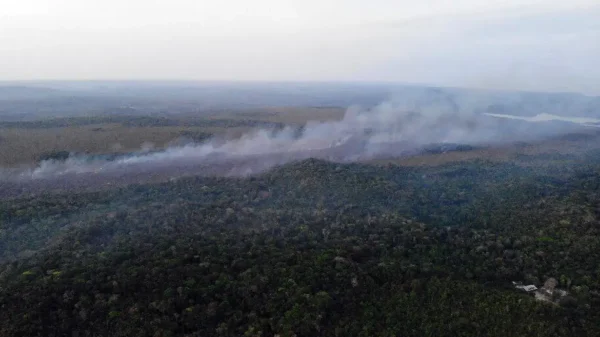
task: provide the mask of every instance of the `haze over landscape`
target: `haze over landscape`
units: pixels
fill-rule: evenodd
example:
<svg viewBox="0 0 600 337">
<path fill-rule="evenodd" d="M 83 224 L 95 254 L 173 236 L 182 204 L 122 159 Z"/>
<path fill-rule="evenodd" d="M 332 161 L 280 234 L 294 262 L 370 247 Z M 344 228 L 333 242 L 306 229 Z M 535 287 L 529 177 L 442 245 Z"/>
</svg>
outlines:
<svg viewBox="0 0 600 337">
<path fill-rule="evenodd" d="M 43 160 L 38 167 L 1 175 L 0 179 L 13 180 L 17 172 L 19 179 L 32 178 L 54 178 L 58 175 L 92 173 L 97 174 L 112 174 L 116 171 L 142 170 L 147 173 L 155 166 L 163 170 L 176 165 L 191 166 L 195 173 L 238 175 L 256 174 L 274 166 L 311 157 L 343 162 L 362 161 L 379 158 L 411 156 L 429 146 L 440 144 L 479 146 L 499 146 L 521 141 L 540 141 L 582 129 L 600 127 L 599 113 L 600 100 L 574 95 L 535 94 L 521 95 L 510 93 L 484 93 L 475 91 L 412 87 L 396 87 L 395 98 L 369 108 L 351 107 L 341 114 L 339 120 L 327 121 L 309 121 L 300 125 L 270 125 L 245 132 L 238 138 L 226 140 L 213 137 L 203 141 L 172 145 L 163 150 L 149 152 L 142 149 L 133 154 L 107 159 L 73 155 L 67 161 Z M 561 112 L 554 109 L 561 108 L 589 117 L 562 116 L 546 113 L 531 115 L 538 111 Z M 269 98 L 277 100 L 277 94 L 256 86 L 246 85 L 246 90 L 261 91 Z M 223 107 L 233 103 L 237 99 L 228 93 L 226 87 L 221 92 L 228 103 L 219 102 Z M 146 88 L 133 85 L 125 88 L 132 88 L 137 95 L 136 100 L 143 99 Z M 175 87 L 168 90 L 186 89 L 199 94 L 203 93 L 202 89 L 188 83 L 186 87 Z M 287 84 L 287 90 L 306 100 L 304 92 L 299 94 L 296 86 Z M 330 97 L 341 94 L 338 88 L 331 91 Z M 261 158 L 254 160 L 239 162 L 247 158 Z M 515 114 L 501 114 L 492 112 L 510 112 Z M 218 169 L 209 169 L 218 163 Z M 339 99 L 353 99 L 343 96 Z M 60 95 L 60 91 L 52 93 Z M 386 94 L 382 91 L 378 95 Z"/>
<path fill-rule="evenodd" d="M 20 0 L 2 4 L 0 11 L 0 309 L 0 336 L 185 337 L 444 336 L 600 336 L 600 4 L 594 0 L 415 1 L 167 0 Z"/>
</svg>

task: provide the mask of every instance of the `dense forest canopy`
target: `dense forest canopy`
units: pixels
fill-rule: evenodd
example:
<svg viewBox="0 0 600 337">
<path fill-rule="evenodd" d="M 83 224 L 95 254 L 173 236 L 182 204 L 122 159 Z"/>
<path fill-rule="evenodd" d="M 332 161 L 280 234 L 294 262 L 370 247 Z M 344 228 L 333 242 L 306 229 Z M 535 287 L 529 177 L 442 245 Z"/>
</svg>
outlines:
<svg viewBox="0 0 600 337">
<path fill-rule="evenodd" d="M 599 232 L 600 152 L 590 151 L 580 154 L 551 154 L 524 156 L 513 162 L 469 161 L 436 166 L 404 167 L 395 165 L 339 164 L 311 159 L 278 167 L 262 175 L 246 178 L 189 177 L 163 183 L 134 185 L 91 192 L 48 194 L 4 200 L 0 203 L 0 317 L 3 321 L 0 336 L 178 336 L 501 336 L 596 335 L 600 333 Z M 513 281 L 541 286 L 552 277 L 569 295 L 555 303 L 541 302 L 511 286 Z"/>
</svg>

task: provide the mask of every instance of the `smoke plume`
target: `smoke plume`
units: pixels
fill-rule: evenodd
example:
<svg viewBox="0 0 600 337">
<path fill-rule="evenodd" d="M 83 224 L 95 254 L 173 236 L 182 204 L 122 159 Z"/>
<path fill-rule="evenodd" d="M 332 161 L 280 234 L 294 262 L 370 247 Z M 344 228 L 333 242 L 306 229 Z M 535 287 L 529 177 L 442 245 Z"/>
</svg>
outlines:
<svg viewBox="0 0 600 337">
<path fill-rule="evenodd" d="M 189 174 L 236 176 L 258 173 L 277 165 L 312 157 L 341 162 L 359 161 L 381 157 L 404 156 L 414 154 L 432 144 L 464 144 L 474 146 L 490 146 L 516 141 L 537 140 L 576 129 L 578 120 L 571 123 L 563 117 L 557 121 L 542 123 L 540 118 L 512 119 L 507 115 L 482 113 L 476 102 L 464 101 L 460 104 L 441 93 L 433 94 L 426 97 L 417 95 L 407 98 L 391 100 L 369 109 L 354 107 L 348 109 L 342 120 L 325 122 L 309 122 L 300 128 L 288 126 L 282 129 L 262 129 L 247 133 L 237 139 L 224 141 L 215 138 L 202 143 L 171 147 L 161 151 L 143 151 L 110 159 L 85 156 L 72 156 L 63 161 L 51 160 L 42 161 L 36 168 L 18 171 L 5 171 L 2 177 L 24 181 L 61 177 L 92 176 L 97 180 L 101 177 L 122 177 L 126 175 L 159 175 L 173 177 Z M 595 121 L 585 118 L 586 125 Z"/>
</svg>

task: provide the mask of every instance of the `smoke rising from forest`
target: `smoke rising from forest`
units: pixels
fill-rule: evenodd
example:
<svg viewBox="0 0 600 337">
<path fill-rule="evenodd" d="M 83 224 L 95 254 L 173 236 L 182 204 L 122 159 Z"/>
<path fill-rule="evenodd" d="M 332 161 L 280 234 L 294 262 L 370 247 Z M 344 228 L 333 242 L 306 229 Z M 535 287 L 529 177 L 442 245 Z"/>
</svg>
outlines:
<svg viewBox="0 0 600 337">
<path fill-rule="evenodd" d="M 531 123 L 538 120 L 521 121 L 483 113 L 480 105 L 475 101 L 463 100 L 459 103 L 442 94 L 431 96 L 415 95 L 387 101 L 369 109 L 350 107 L 341 121 L 309 122 L 300 128 L 288 126 L 282 129 L 262 129 L 249 132 L 236 139 L 226 141 L 215 138 L 205 142 L 171 147 L 161 151 L 151 152 L 146 151 L 112 158 L 81 156 L 71 156 L 65 160 L 47 160 L 40 162 L 38 167 L 18 172 L 19 179 L 32 179 L 84 173 L 103 174 L 116 174 L 129 171 L 148 172 L 186 167 L 186 172 L 225 175 L 246 175 L 260 172 L 274 166 L 311 157 L 343 162 L 349 162 L 376 158 L 415 154 L 425 147 L 434 144 L 457 144 L 475 146 L 497 145 L 509 142 L 538 140 L 572 130 L 576 124 L 565 122 Z"/>
</svg>

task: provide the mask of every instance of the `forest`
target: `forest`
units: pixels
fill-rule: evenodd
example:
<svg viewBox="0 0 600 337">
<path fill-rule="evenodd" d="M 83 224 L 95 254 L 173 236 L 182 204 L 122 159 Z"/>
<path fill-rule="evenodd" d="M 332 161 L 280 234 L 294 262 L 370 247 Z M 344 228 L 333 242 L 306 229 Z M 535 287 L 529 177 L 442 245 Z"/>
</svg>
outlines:
<svg viewBox="0 0 600 337">
<path fill-rule="evenodd" d="M 184 177 L 160 183 L 130 185 L 92 191 L 46 193 L 0 200 L 0 336 L 600 336 L 600 150 L 590 150 L 577 153 L 523 154 L 511 161 L 473 160 L 446 163 L 442 165 L 402 166 L 392 162 L 343 164 L 310 159 L 279 166 L 263 174 L 244 178 Z M 513 286 L 512 281 L 541 286 L 551 277 L 569 294 L 554 302 L 540 301 Z"/>
<path fill-rule="evenodd" d="M 600 337 L 600 0 L 393 1 L 291 0 L 58 0 L 0 0 L 0 337 Z"/>
</svg>

